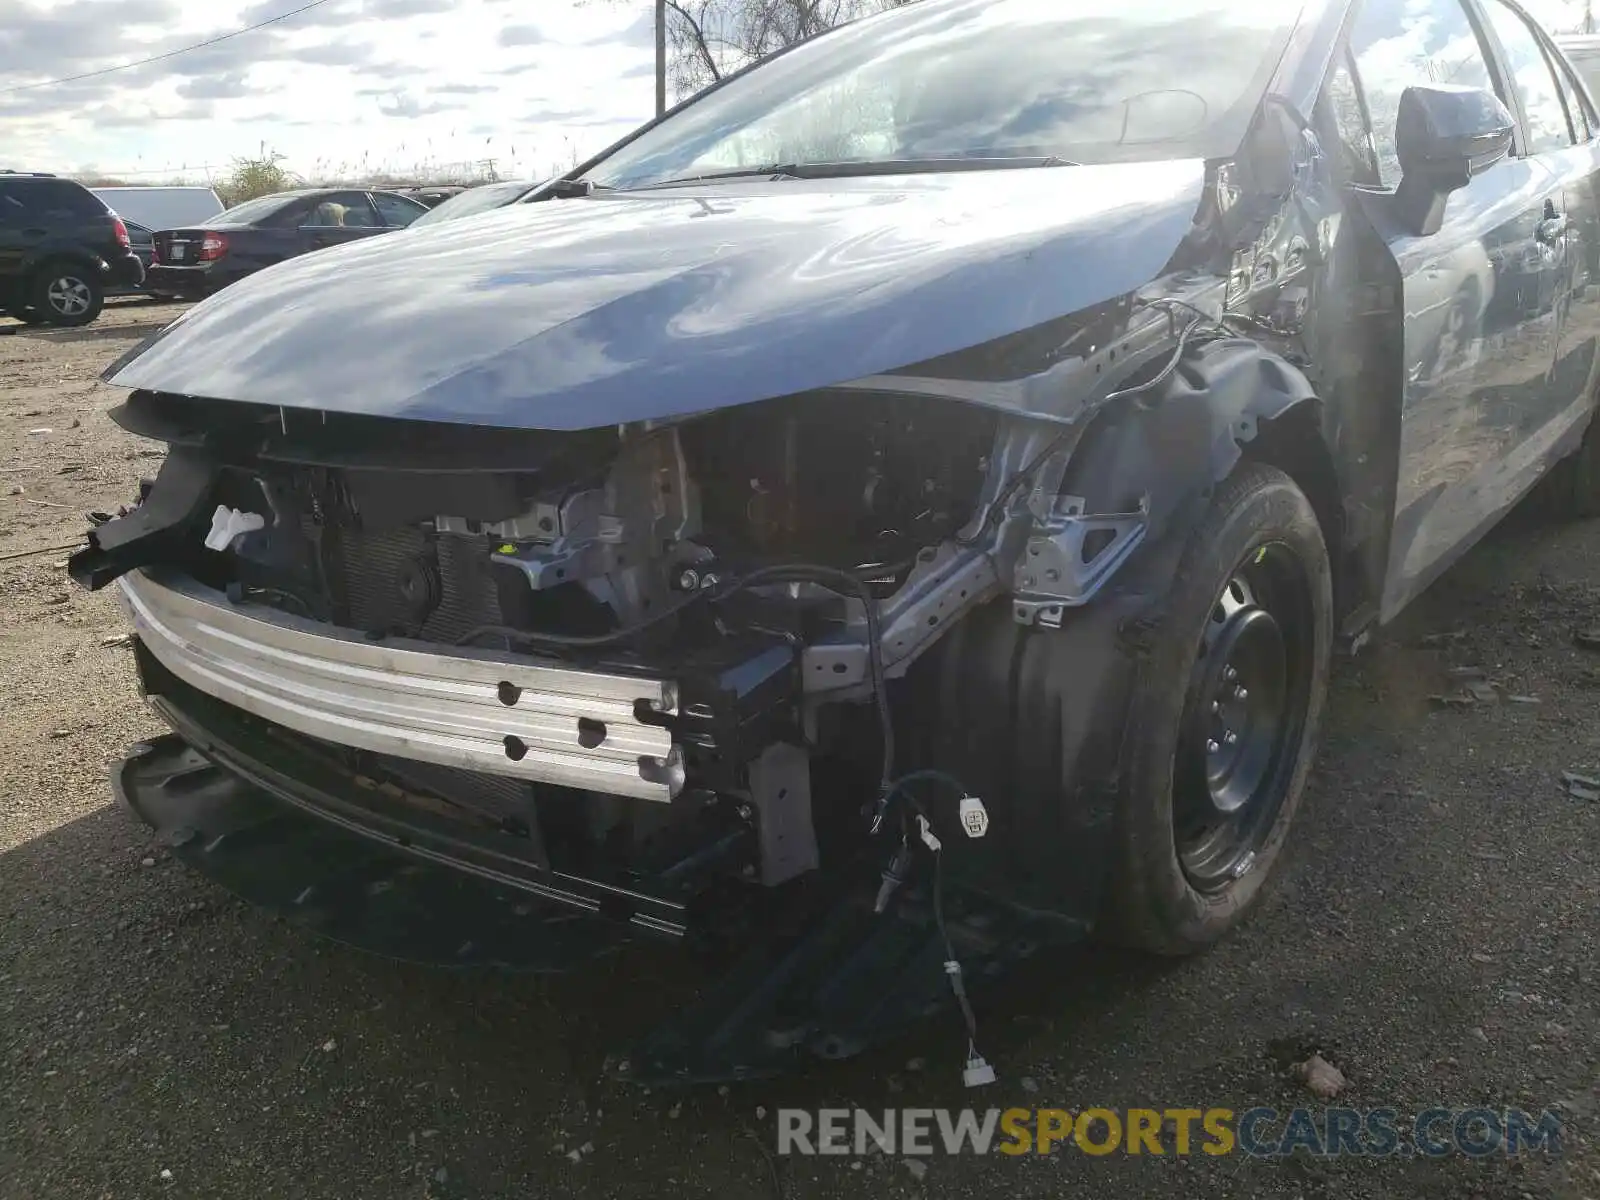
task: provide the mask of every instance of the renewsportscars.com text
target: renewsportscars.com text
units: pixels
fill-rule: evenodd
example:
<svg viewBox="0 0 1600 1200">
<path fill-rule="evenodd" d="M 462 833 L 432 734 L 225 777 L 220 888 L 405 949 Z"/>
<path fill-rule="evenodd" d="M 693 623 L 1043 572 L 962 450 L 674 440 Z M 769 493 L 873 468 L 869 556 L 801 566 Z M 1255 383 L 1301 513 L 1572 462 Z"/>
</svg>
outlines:
<svg viewBox="0 0 1600 1200">
<path fill-rule="evenodd" d="M 1320 1157 L 1420 1157 L 1516 1155 L 1534 1152 L 1557 1156 L 1561 1150 L 1561 1124 L 1556 1114 L 1481 1108 L 1433 1108 L 1403 1117 L 1396 1109 L 1300 1108 L 1285 1111 L 1259 1107 L 1240 1111 L 1218 1108 L 965 1109 L 824 1110 L 780 1109 L 777 1114 L 777 1152 L 786 1155 L 1029 1155 L 1067 1149 L 1098 1157 L 1116 1154 L 1136 1156 L 1239 1155 L 1277 1158 L 1299 1153 Z"/>
</svg>

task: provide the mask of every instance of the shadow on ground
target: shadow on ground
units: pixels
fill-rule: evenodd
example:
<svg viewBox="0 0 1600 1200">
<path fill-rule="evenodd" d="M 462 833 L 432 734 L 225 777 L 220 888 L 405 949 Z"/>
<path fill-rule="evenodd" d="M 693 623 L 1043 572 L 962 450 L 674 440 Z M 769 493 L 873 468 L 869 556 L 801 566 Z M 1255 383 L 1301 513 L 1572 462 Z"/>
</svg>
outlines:
<svg viewBox="0 0 1600 1200">
<path fill-rule="evenodd" d="M 94 324 L 79 328 L 54 328 L 47 326 L 16 325 L 8 327 L 6 331 L 22 336 L 58 343 L 86 343 L 121 340 L 137 340 L 161 331 L 170 321 L 126 322 L 102 325 Z"/>
</svg>

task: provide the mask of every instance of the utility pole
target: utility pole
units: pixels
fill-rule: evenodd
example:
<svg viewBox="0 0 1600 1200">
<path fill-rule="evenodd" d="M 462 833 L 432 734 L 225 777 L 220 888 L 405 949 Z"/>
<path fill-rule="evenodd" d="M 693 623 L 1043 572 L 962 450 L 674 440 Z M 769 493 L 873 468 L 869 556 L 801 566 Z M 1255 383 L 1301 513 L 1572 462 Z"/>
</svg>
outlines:
<svg viewBox="0 0 1600 1200">
<path fill-rule="evenodd" d="M 666 29 L 667 7 L 666 0 L 655 0 L 656 106 L 656 114 L 658 118 L 666 112 L 667 78 L 667 46 Z"/>
</svg>

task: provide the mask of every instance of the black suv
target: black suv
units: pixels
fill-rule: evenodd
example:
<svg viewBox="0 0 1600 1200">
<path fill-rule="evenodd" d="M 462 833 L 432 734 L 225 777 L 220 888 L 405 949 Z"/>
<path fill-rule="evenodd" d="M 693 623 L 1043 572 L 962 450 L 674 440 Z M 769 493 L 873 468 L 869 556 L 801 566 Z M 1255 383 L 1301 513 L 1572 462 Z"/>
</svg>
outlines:
<svg viewBox="0 0 1600 1200">
<path fill-rule="evenodd" d="M 106 289 L 137 286 L 143 282 L 143 266 L 131 248 L 125 223 L 96 196 L 77 182 L 48 175 L 0 171 L 0 309 L 26 322 L 71 326 L 87 325 L 100 314 Z"/>
</svg>

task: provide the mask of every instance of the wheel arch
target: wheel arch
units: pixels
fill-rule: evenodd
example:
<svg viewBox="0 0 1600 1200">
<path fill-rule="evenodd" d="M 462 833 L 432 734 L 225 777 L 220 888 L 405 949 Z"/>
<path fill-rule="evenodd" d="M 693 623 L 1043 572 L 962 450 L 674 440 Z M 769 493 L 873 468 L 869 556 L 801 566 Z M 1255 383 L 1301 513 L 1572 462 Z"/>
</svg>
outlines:
<svg viewBox="0 0 1600 1200">
<path fill-rule="evenodd" d="M 1146 506 L 1148 530 L 1142 543 L 1086 605 L 1069 610 L 1058 629 L 1018 625 L 1004 599 L 968 615 L 916 671 L 916 722 L 909 722 L 907 743 L 920 762 L 939 763 L 994 797 L 992 834 L 978 847 L 964 847 L 957 860 L 986 859 L 978 874 L 1022 902 L 1094 925 L 1107 882 L 1117 794 L 1127 769 L 1126 746 L 1134 681 L 1168 607 L 1183 548 L 1220 487 L 1247 458 L 1275 466 L 1295 480 L 1315 510 L 1333 559 L 1342 540 L 1342 508 L 1334 457 L 1323 434 L 1323 405 L 1305 372 L 1251 338 L 1225 338 L 1194 347 L 1171 378 L 1145 396 L 1115 402 L 1098 413 L 1077 442 L 1061 479 L 1060 493 L 1081 498 L 1087 513 L 1129 513 Z"/>
<path fill-rule="evenodd" d="M 70 263 L 92 273 L 97 281 L 102 273 L 104 260 L 86 250 L 70 247 L 54 247 L 41 250 L 24 264 L 21 274 L 27 279 L 29 286 L 36 281 L 40 273 L 53 263 Z"/>
<path fill-rule="evenodd" d="M 1349 559 L 1345 493 L 1332 440 L 1327 406 L 1306 372 L 1270 347 L 1249 338 L 1222 338 L 1195 348 L 1170 380 L 1141 402 L 1127 401 L 1101 411 L 1078 444 L 1063 476 L 1062 493 L 1083 498 L 1087 512 L 1131 512 L 1143 505 L 1148 508 L 1148 541 L 1155 542 L 1196 520 L 1216 488 L 1246 459 L 1275 466 L 1290 476 L 1305 493 L 1318 517 L 1334 572 L 1337 610 L 1342 613 L 1359 606 L 1363 593 L 1355 572 L 1344 569 Z"/>
<path fill-rule="evenodd" d="M 1271 419 L 1260 421 L 1256 438 L 1242 447 L 1243 458 L 1279 468 L 1292 479 L 1309 500 L 1318 520 L 1328 552 L 1333 578 L 1336 613 L 1341 614 L 1354 604 L 1349 592 L 1350 573 L 1344 569 L 1347 543 L 1343 496 L 1332 450 L 1324 433 L 1324 407 L 1319 399 L 1299 402 Z"/>
</svg>

